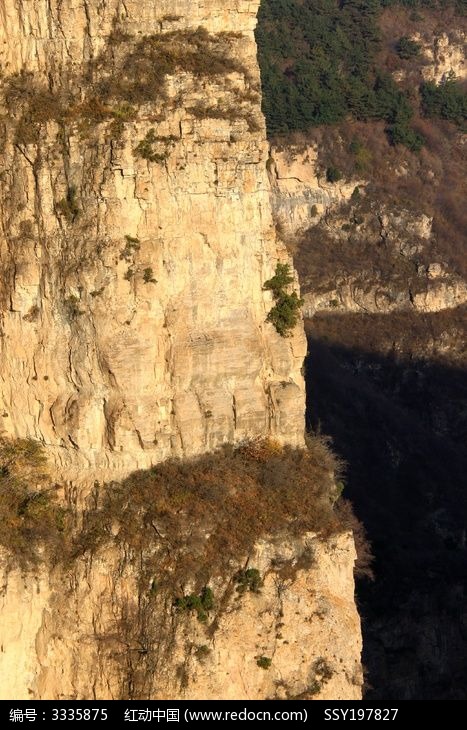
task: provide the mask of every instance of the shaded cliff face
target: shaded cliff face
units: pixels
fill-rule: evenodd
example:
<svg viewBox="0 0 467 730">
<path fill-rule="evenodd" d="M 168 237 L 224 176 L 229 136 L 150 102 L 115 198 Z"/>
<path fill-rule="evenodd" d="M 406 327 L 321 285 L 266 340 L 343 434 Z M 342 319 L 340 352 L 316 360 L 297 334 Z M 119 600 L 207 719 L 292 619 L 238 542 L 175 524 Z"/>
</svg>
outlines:
<svg viewBox="0 0 467 730">
<path fill-rule="evenodd" d="M 0 51 L 1 239 L 1 428 L 3 435 L 35 438 L 47 444 L 61 476 L 78 479 L 110 477 L 177 455 L 194 454 L 253 435 L 272 434 L 281 442 L 303 443 L 304 390 L 301 369 L 306 346 L 301 328 L 285 340 L 265 321 L 272 299 L 261 287 L 287 253 L 277 241 L 271 221 L 264 127 L 259 107 L 259 85 L 253 33 L 258 2 L 117 2 L 38 2 L 23 4 L 0 0 Z"/>
<path fill-rule="evenodd" d="M 315 315 L 309 322 L 310 342 L 309 417 L 333 436 L 335 448 L 349 463 L 346 491 L 367 528 L 375 556 L 375 583 L 358 587 L 359 608 L 363 621 L 364 646 L 363 659 L 368 671 L 368 700 L 407 699 L 465 699 L 466 647 L 465 570 L 466 553 L 465 528 L 467 505 L 465 497 L 467 376 L 465 350 L 466 312 L 461 309 L 426 315 L 404 313 L 384 315 L 330 314 Z"/>
</svg>

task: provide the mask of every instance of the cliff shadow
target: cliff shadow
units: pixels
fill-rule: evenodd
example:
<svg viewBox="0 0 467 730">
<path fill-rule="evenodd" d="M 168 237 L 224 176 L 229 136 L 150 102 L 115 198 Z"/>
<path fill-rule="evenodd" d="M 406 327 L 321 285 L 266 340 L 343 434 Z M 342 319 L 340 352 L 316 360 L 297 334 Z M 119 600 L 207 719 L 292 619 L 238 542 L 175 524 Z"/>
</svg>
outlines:
<svg viewBox="0 0 467 730">
<path fill-rule="evenodd" d="M 332 436 L 335 451 L 347 462 L 345 496 L 351 499 L 357 516 L 363 521 L 373 548 L 375 582 L 359 582 L 357 590 L 364 640 L 363 662 L 367 670 L 367 699 L 466 699 L 465 679 L 467 668 L 466 549 L 467 495 L 466 491 L 467 453 L 465 434 L 467 393 L 467 372 L 463 369 L 407 354 L 380 354 L 373 349 L 352 348 L 326 339 L 321 326 L 318 332 L 309 331 L 309 355 L 307 361 L 307 425 Z"/>
</svg>

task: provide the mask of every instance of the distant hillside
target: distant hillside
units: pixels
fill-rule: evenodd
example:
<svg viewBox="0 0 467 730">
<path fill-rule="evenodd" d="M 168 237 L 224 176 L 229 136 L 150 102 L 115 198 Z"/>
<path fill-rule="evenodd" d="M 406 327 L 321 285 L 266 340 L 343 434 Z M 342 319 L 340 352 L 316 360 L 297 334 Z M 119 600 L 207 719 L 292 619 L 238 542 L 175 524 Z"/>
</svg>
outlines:
<svg viewBox="0 0 467 730">
<path fill-rule="evenodd" d="M 257 33 L 263 88 L 263 107 L 270 135 L 276 135 L 324 124 L 334 124 L 350 117 L 359 120 L 384 120 L 387 124 L 386 131 L 393 144 L 401 143 L 413 150 L 419 150 L 426 139 L 411 123 L 418 108 L 418 100 L 412 85 L 407 88 L 397 82 L 381 55 L 385 34 L 381 32 L 380 21 L 385 7 L 397 4 L 388 0 L 264 0 L 261 6 Z M 420 47 L 404 34 L 410 32 L 410 24 L 423 22 L 423 12 L 438 13 L 449 28 L 449 19 L 466 17 L 467 0 L 408 0 L 403 4 L 407 9 L 407 28 L 400 27 L 400 36 L 393 45 L 396 55 L 405 62 L 417 56 Z M 467 95 L 456 80 L 442 85 L 420 85 L 424 114 L 450 119 L 463 125 L 467 117 Z"/>
<path fill-rule="evenodd" d="M 464 303 L 467 279 L 466 140 L 467 123 L 466 2 L 387 2 L 364 0 L 263 0 L 257 33 L 262 71 L 263 103 L 271 144 L 269 168 L 273 187 L 277 230 L 293 253 L 303 295 L 310 354 L 306 374 L 308 394 L 307 413 L 309 425 L 332 436 L 334 448 L 347 464 L 345 490 L 367 530 L 375 557 L 374 583 L 358 586 L 358 599 L 363 621 L 363 660 L 368 672 L 367 700 L 465 699 L 466 648 L 465 571 L 467 380 L 465 343 L 467 311 Z"/>
</svg>

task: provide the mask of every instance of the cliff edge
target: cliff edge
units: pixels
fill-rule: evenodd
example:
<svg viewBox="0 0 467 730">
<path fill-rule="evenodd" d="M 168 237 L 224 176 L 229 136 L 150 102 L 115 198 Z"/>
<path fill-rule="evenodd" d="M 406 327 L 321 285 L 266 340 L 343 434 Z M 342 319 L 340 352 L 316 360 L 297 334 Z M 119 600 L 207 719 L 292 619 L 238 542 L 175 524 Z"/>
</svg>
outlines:
<svg viewBox="0 0 467 730">
<path fill-rule="evenodd" d="M 350 526 L 333 513 L 337 495 L 334 468 L 322 443 L 315 454 L 304 449 L 304 385 L 302 370 L 306 347 L 302 324 L 284 338 L 267 319 L 275 294 L 263 286 L 289 257 L 273 228 L 266 163 L 268 155 L 253 32 L 259 0 L 140 2 L 133 0 L 36 0 L 26 3 L 0 0 L 0 272 L 1 276 L 0 439 L 0 492 L 6 495 L 0 538 L 3 579 L 0 598 L 1 696 L 12 698 L 361 698 L 360 627 L 353 594 L 355 550 Z"/>
</svg>

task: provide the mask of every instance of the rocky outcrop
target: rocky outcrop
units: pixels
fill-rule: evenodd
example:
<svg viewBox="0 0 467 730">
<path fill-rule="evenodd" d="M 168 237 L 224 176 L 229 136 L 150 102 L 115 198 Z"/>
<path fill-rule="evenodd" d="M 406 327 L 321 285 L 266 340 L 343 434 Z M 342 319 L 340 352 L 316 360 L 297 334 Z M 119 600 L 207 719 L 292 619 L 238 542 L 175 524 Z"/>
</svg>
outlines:
<svg viewBox="0 0 467 730">
<path fill-rule="evenodd" d="M 248 563 L 265 576 L 260 592 L 237 593 L 231 581 L 217 583 L 214 591 L 219 600 L 209 624 L 200 623 L 194 614 L 183 616 L 148 589 L 142 600 L 137 574 L 127 557 L 109 550 L 89 561 L 82 561 L 72 574 L 41 573 L 34 579 L 24 579 L 18 572 L 7 575 L 0 600 L 1 621 L 0 630 L 2 684 L 0 697 L 20 699 L 106 699 L 131 697 L 169 699 L 262 699 L 266 698 L 361 699 L 360 628 L 354 601 L 353 564 L 356 555 L 351 535 L 347 534 L 321 542 L 309 534 L 300 541 L 283 540 L 258 544 Z M 311 548 L 313 552 L 312 564 L 301 568 L 300 556 Z M 148 651 L 152 629 L 158 637 L 156 650 Z"/>
<path fill-rule="evenodd" d="M 272 223 L 266 167 L 267 155 L 253 33 L 258 2 L 248 0 L 144 3 L 118 0 L 16 3 L 0 0 L 1 125 L 1 319 L 0 406 L 2 435 L 35 438 L 47 445 L 56 462 L 58 476 L 75 480 L 117 477 L 174 455 L 190 455 L 259 434 L 270 434 L 284 443 L 303 444 L 304 389 L 301 371 L 306 344 L 300 327 L 290 339 L 281 338 L 265 319 L 273 298 L 261 288 L 280 260 L 287 260 L 286 248 L 277 241 Z"/>
<path fill-rule="evenodd" d="M 329 208 L 349 201 L 355 188 L 364 182 L 347 182 L 329 183 L 324 175 L 320 175 L 318 169 L 318 151 L 315 145 L 298 148 L 292 146 L 282 149 L 271 147 L 268 163 L 268 168 L 271 185 L 274 216 L 280 230 L 287 236 L 292 238 L 307 229 L 320 218 Z"/>
<path fill-rule="evenodd" d="M 448 33 L 439 33 L 430 38 L 417 33 L 413 35 L 413 40 L 422 46 L 422 56 L 425 63 L 421 70 L 424 80 L 439 83 L 453 77 L 464 81 L 467 77 L 466 55 L 467 39 L 466 33 L 459 29 Z"/>
<path fill-rule="evenodd" d="M 447 33 L 434 29 L 409 34 L 410 40 L 417 44 L 419 51 L 417 56 L 419 63 L 416 74 L 420 80 L 433 82 L 439 85 L 453 78 L 463 82 L 467 77 L 466 52 L 467 43 L 465 31 L 460 28 Z M 392 73 L 396 82 L 407 82 L 408 77 L 414 77 L 414 69 L 400 68 Z M 457 16 L 456 21 L 462 22 L 461 18 Z"/>
<path fill-rule="evenodd" d="M 402 208 L 388 206 L 384 202 L 367 200 L 366 182 L 358 180 L 329 183 L 320 175 L 316 149 L 313 145 L 299 148 L 292 145 L 284 150 L 271 149 L 268 166 L 272 188 L 273 213 L 278 230 L 296 253 L 297 262 L 301 269 L 305 317 L 312 317 L 316 312 L 325 311 L 332 313 L 344 312 L 381 313 L 400 311 L 437 312 L 462 306 L 467 300 L 467 283 L 445 263 L 433 262 L 421 264 L 433 237 L 431 217 Z M 310 244 L 317 252 L 322 245 L 322 261 L 327 260 L 327 266 L 323 265 L 318 254 L 313 259 L 314 267 L 306 263 Z M 355 256 L 341 256 L 346 241 Z M 363 257 L 359 252 L 359 246 L 364 252 Z M 334 262 L 330 263 L 334 249 Z"/>
<path fill-rule="evenodd" d="M 443 272 L 441 264 L 432 264 L 427 267 L 422 266 L 415 281 L 420 291 L 414 290 L 408 281 L 406 290 L 383 280 L 365 280 L 367 271 L 356 277 L 339 276 L 320 291 L 311 291 L 304 294 L 303 312 L 305 317 L 312 317 L 316 312 L 323 311 L 334 313 L 342 312 L 367 313 L 387 313 L 399 311 L 413 311 L 422 313 L 437 312 L 461 306 L 467 302 L 467 285 L 462 278 L 448 272 Z M 437 276 L 429 275 L 437 267 L 441 267 L 441 273 Z"/>
</svg>

